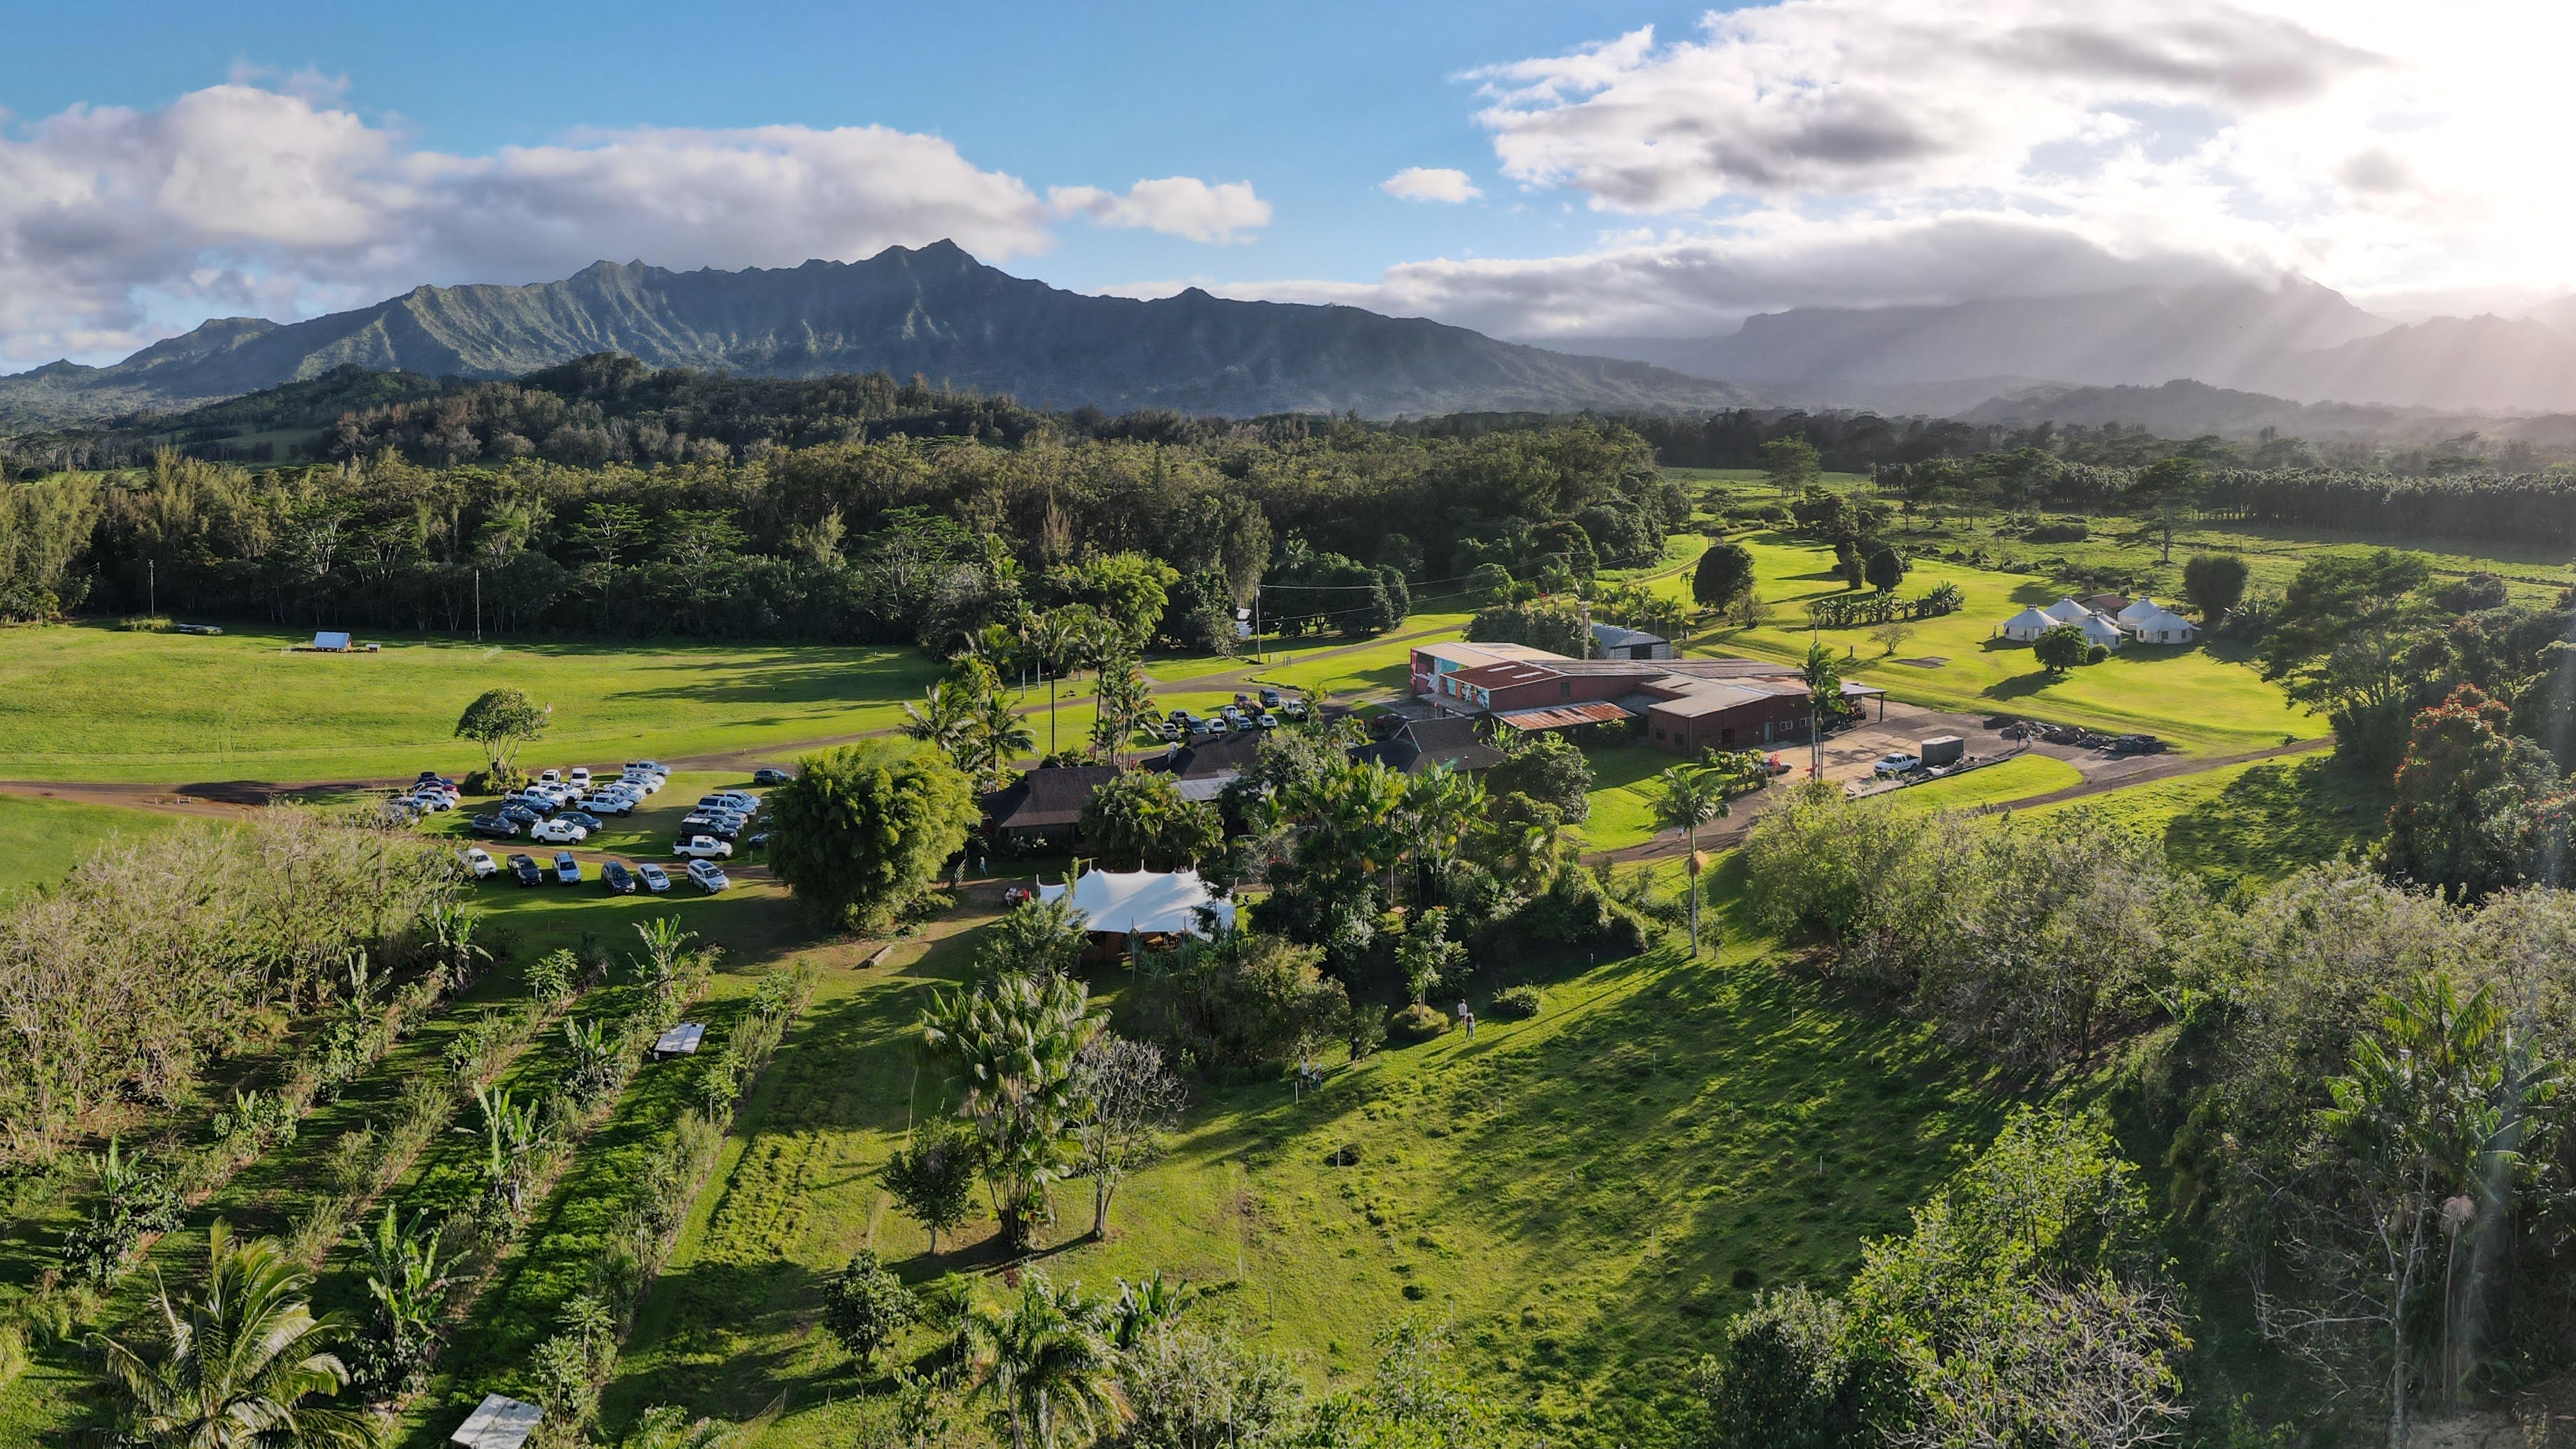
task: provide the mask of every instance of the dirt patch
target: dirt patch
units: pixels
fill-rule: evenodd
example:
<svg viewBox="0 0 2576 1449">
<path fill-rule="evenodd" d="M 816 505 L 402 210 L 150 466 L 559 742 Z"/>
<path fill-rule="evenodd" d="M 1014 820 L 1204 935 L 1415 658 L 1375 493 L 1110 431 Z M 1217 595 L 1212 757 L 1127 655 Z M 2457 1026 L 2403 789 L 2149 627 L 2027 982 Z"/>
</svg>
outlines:
<svg viewBox="0 0 2576 1449">
<path fill-rule="evenodd" d="M 1949 661 L 1945 656 L 1923 656 L 1915 658 L 1900 659 L 1893 661 L 1898 664 L 1921 669 L 1944 669 Z"/>
</svg>

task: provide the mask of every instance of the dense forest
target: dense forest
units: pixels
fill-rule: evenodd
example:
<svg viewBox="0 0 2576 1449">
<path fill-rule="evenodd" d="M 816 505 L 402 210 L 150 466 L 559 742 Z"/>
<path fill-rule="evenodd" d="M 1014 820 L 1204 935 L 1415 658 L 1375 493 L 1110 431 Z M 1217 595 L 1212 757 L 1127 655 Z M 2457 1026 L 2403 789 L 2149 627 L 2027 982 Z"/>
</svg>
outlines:
<svg viewBox="0 0 2576 1449">
<path fill-rule="evenodd" d="M 943 650 L 962 634 L 1103 588 L 1095 571 L 1145 571 L 1163 600 L 1136 630 L 1196 648 L 1222 645 L 1258 586 L 1285 632 L 1374 632 L 1401 618 L 1414 586 L 1436 595 L 1487 562 L 1526 578 L 1553 562 L 1577 574 L 1656 560 L 1691 506 L 1633 431 L 1599 420 L 1560 421 L 1464 439 L 1408 436 L 1346 420 L 1288 418 L 1235 426 L 1160 414 L 1056 416 L 876 377 L 738 385 L 607 361 L 533 378 L 346 411 L 326 431 L 338 461 L 257 468 L 161 450 L 139 471 L 47 473 L 11 486 L 0 509 L 0 613 L 24 619 L 60 611 L 181 613 L 315 626 L 873 641 L 916 639 Z"/>
</svg>

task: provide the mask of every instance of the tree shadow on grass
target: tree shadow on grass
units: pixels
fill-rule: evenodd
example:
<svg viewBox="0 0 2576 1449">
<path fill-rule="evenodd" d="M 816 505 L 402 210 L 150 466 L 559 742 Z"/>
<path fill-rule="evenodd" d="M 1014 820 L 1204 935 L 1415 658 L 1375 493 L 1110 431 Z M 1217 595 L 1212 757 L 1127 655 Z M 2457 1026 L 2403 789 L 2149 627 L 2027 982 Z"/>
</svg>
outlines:
<svg viewBox="0 0 2576 1449">
<path fill-rule="evenodd" d="M 2029 673 L 2013 677 L 1985 687 L 1979 693 L 1984 697 L 2000 700 L 2026 699 L 2063 680 L 2064 676 L 2053 676 L 2044 670 L 2036 670 Z"/>
</svg>

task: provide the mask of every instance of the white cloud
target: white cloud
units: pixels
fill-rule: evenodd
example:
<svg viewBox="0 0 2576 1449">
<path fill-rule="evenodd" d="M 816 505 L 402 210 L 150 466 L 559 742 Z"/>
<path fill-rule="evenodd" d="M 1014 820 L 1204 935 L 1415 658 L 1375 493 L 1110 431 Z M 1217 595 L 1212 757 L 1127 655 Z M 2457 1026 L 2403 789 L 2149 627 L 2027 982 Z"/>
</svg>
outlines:
<svg viewBox="0 0 2576 1449">
<path fill-rule="evenodd" d="M 1366 282 L 1288 281 L 1225 288 L 1231 295 L 1350 302 L 1513 334 L 1713 332 L 1754 311 L 2053 295 L 2102 287 L 2309 276 L 2364 300 L 2538 298 L 2576 290 L 2563 239 L 2576 225 L 2576 192 L 2553 184 L 2559 59 L 2576 39 L 2576 7 L 2461 0 L 2428 25 L 2422 7 L 2389 0 L 2185 0 L 2115 7 L 2096 0 L 1789 0 L 1712 16 L 1678 41 L 1642 29 L 1573 51 L 1470 73 L 1504 173 L 1527 187 L 1631 220 L 1596 233 L 1591 251 L 1530 259 L 1420 260 Z"/>
<path fill-rule="evenodd" d="M 109 359 L 218 311 L 289 318 L 373 301 L 423 282 L 530 281 L 561 277 L 594 260 L 640 258 L 671 268 L 792 266 L 812 258 L 845 260 L 946 238 L 993 262 L 1045 252 L 1055 243 L 1051 207 L 1018 177 L 972 165 L 947 140 L 880 127 L 609 130 L 473 157 L 432 152 L 339 104 L 332 82 L 297 75 L 268 86 L 235 82 L 190 93 L 155 111 L 76 106 L 0 139 L 0 362 L 23 366 L 57 356 Z M 1110 225 L 1141 225 L 1203 240 L 1233 240 L 1271 215 L 1249 187 L 1170 177 L 1079 208 Z"/>
<path fill-rule="evenodd" d="M 1461 203 L 1482 197 L 1484 193 L 1472 183 L 1466 173 L 1457 169 L 1412 167 L 1397 173 L 1381 184 L 1379 189 L 1399 199 L 1426 202 Z"/>
<path fill-rule="evenodd" d="M 1221 244 L 1252 240 L 1250 233 L 1269 223 L 1273 215 L 1271 204 L 1257 197 L 1250 182 L 1210 184 L 1195 178 L 1181 176 L 1137 181 L 1124 196 L 1094 186 L 1051 187 L 1048 202 L 1058 216 L 1084 216 L 1101 226 L 1148 229 L 1194 241 Z"/>
</svg>

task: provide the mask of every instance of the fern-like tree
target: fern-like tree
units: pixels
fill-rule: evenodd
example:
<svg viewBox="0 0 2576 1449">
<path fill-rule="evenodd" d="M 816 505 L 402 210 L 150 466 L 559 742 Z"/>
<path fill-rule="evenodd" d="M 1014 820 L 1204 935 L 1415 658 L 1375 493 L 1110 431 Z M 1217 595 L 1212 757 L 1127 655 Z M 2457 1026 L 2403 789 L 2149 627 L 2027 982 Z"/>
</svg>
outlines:
<svg viewBox="0 0 2576 1449">
<path fill-rule="evenodd" d="M 1070 1168 L 1083 1101 L 1076 1070 L 1081 1050 L 1101 1031 L 1104 1019 L 1091 1011 L 1083 984 L 1052 974 L 1008 974 L 953 993 L 934 993 L 922 1017 L 925 1044 L 956 1066 L 968 1086 L 959 1114 L 977 1126 L 983 1165 L 1005 1246 L 1015 1253 L 1028 1247 L 1033 1222 L 1046 1211 L 1048 1188 Z"/>
<path fill-rule="evenodd" d="M 335 1317 L 313 1315 L 307 1297 L 310 1281 L 270 1239 L 237 1244 L 224 1222 L 209 1228 L 207 1277 L 198 1297 L 175 1301 L 165 1283 L 155 1295 L 162 1331 L 160 1342 L 143 1349 L 94 1335 L 116 1400 L 122 1442 L 184 1449 L 372 1449 L 376 1427 L 365 1414 L 329 1403 L 349 1381 L 348 1369 L 329 1348 L 341 1325 Z"/>
</svg>

